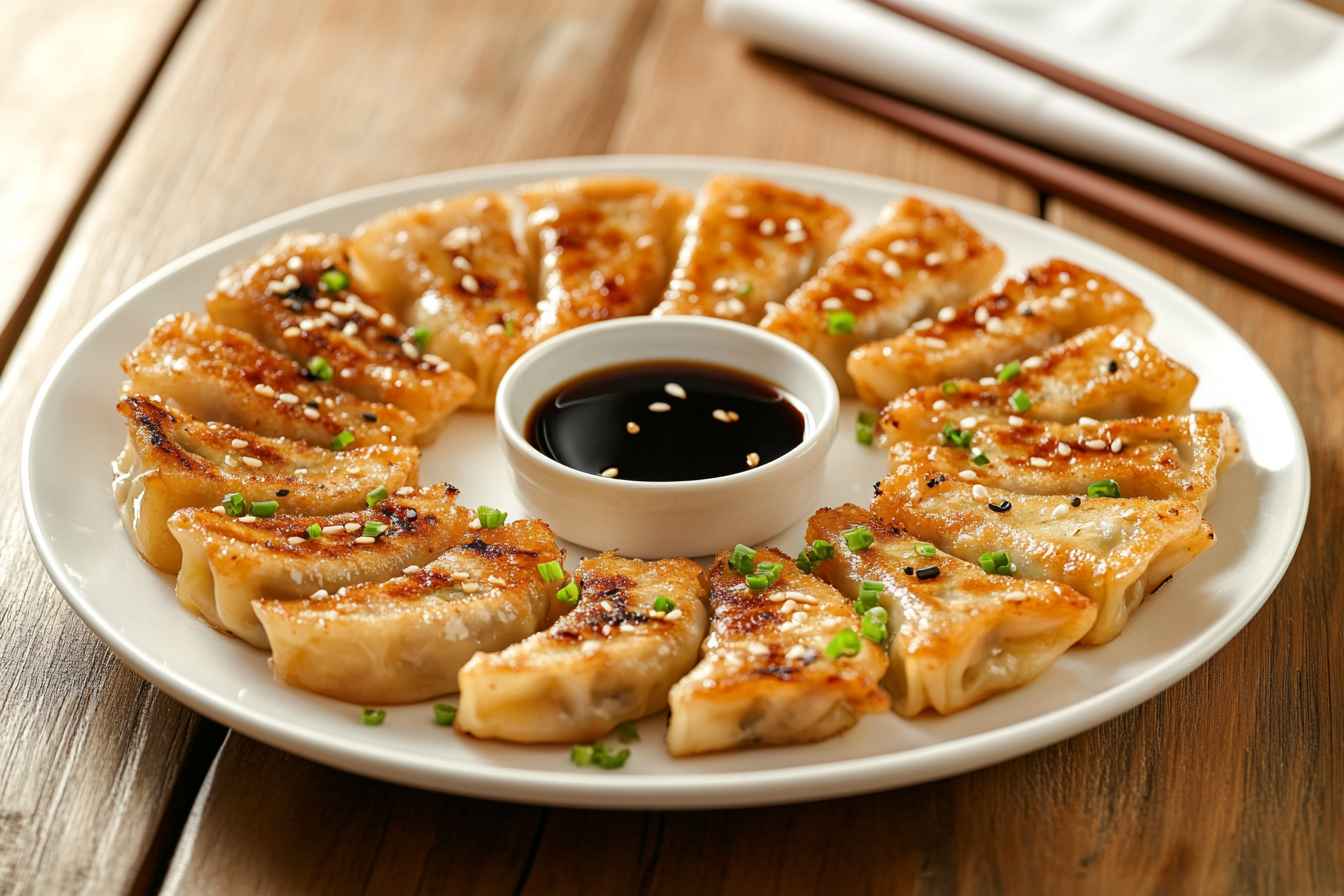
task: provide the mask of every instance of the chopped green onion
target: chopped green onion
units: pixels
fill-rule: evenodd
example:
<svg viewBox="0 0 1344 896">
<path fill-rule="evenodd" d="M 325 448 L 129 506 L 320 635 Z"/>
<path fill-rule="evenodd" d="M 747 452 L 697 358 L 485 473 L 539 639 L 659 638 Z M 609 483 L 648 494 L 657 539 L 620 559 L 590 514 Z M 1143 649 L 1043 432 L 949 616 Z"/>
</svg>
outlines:
<svg viewBox="0 0 1344 896">
<path fill-rule="evenodd" d="M 632 752 L 626 747 L 616 752 L 609 752 L 603 745 L 599 744 L 595 746 L 592 760 L 593 764 L 605 770 L 613 770 L 623 767 Z"/>
<path fill-rule="evenodd" d="M 221 504 L 229 516 L 240 516 L 245 514 L 247 509 L 247 503 L 241 494 L 236 492 L 225 495 L 221 501 Z"/>
<path fill-rule="evenodd" d="M 745 576 L 746 583 L 751 590 L 763 590 L 769 587 L 771 583 L 766 575 L 753 573 Z"/>
<path fill-rule="evenodd" d="M 366 494 L 365 500 L 368 507 L 372 508 L 388 497 L 388 492 L 385 486 L 381 485 Z"/>
<path fill-rule="evenodd" d="M 1003 551 L 983 552 L 978 559 L 979 564 L 984 571 L 993 574 L 1012 575 L 1015 571 L 1015 567 L 1007 553 Z"/>
<path fill-rule="evenodd" d="M 861 646 L 858 634 L 851 629 L 844 629 L 836 634 L 827 645 L 825 649 L 826 656 L 831 659 L 836 659 L 842 656 L 853 656 L 859 653 Z"/>
<path fill-rule="evenodd" d="M 753 285 L 749 280 L 740 286 L 738 290 L 738 295 L 744 298 L 750 295 L 753 290 Z"/>
<path fill-rule="evenodd" d="M 856 418 L 858 423 L 870 426 L 875 425 L 877 419 L 876 414 L 868 410 L 860 410 L 857 414 Z"/>
<path fill-rule="evenodd" d="M 1117 498 L 1121 497 L 1121 493 L 1118 483 L 1112 479 L 1104 479 L 1092 483 L 1087 486 L 1087 496 L 1090 498 L 1105 497 L 1110 498 Z"/>
<path fill-rule="evenodd" d="M 614 732 L 617 738 L 623 743 L 629 743 L 639 741 L 640 737 L 636 726 L 633 721 L 626 721 L 617 726 Z"/>
<path fill-rule="evenodd" d="M 982 466 L 987 465 L 990 461 L 987 455 L 985 455 L 983 451 L 977 450 L 971 455 L 971 462 L 978 466 Z"/>
<path fill-rule="evenodd" d="M 564 569 L 559 561 L 554 560 L 541 563 L 537 568 L 538 573 L 543 582 L 550 583 L 562 581 L 565 577 Z"/>
<path fill-rule="evenodd" d="M 998 382 L 1003 383 L 1011 380 L 1018 376 L 1021 372 L 1021 363 L 1017 360 L 1013 360 L 1004 365 L 999 371 L 997 375 Z"/>
<path fill-rule="evenodd" d="M 856 320 L 853 312 L 846 310 L 835 310 L 827 312 L 827 333 L 831 335 L 849 334 L 854 332 Z"/>
<path fill-rule="evenodd" d="M 861 625 L 861 633 L 863 637 L 875 643 L 882 644 L 888 639 L 888 612 L 883 606 L 874 606 L 863 614 Z"/>
<path fill-rule="evenodd" d="M 355 440 L 355 435 L 348 429 L 342 431 L 335 436 L 331 444 L 332 450 L 342 450 L 350 446 Z"/>
<path fill-rule="evenodd" d="M 362 710 L 361 719 L 362 723 L 367 726 L 379 726 L 384 722 L 386 715 L 386 711 L 382 709 L 370 708 L 366 708 Z"/>
<path fill-rule="evenodd" d="M 858 614 L 861 615 L 880 604 L 879 598 L 884 589 L 880 582 L 865 581 L 861 584 L 857 598 L 854 602 L 854 608 Z"/>
<path fill-rule="evenodd" d="M 754 571 L 756 551 L 748 546 L 741 544 L 737 544 L 730 555 L 729 564 L 734 570 L 745 575 Z"/>
<path fill-rule="evenodd" d="M 850 550 L 856 552 L 869 548 L 874 542 L 874 537 L 868 526 L 860 525 L 843 532 L 842 536 Z"/>
<path fill-rule="evenodd" d="M 455 720 L 457 712 L 457 707 L 449 704 L 438 703 L 434 705 L 433 709 L 435 725 L 444 726 L 452 726 Z"/>
<path fill-rule="evenodd" d="M 331 380 L 334 373 L 333 369 L 329 362 L 324 358 L 320 356 L 315 356 L 309 359 L 307 366 L 308 371 L 317 378 L 324 381 Z"/>
<path fill-rule="evenodd" d="M 795 563 L 801 571 L 808 573 L 814 572 L 814 560 L 809 547 L 804 547 L 795 558 Z"/>
<path fill-rule="evenodd" d="M 664 595 L 660 595 L 654 598 L 653 607 L 654 610 L 661 613 L 667 613 L 676 608 L 676 604 L 668 597 Z"/>
<path fill-rule="evenodd" d="M 857 442 L 868 447 L 874 443 L 875 431 L 873 426 L 862 422 L 857 422 L 855 430 L 855 437 Z"/>
<path fill-rule="evenodd" d="M 917 554 L 921 556 L 930 557 L 935 556 L 937 552 L 936 548 L 932 544 L 926 543 L 918 543 L 915 549 Z"/>
<path fill-rule="evenodd" d="M 517 333 L 517 323 L 511 318 L 506 318 L 504 321 L 504 328 L 506 336 L 513 337 Z"/>
<path fill-rule="evenodd" d="M 819 539 L 812 542 L 811 546 L 812 555 L 819 561 L 829 559 L 833 556 L 834 550 L 833 545 L 828 541 Z"/>
<path fill-rule="evenodd" d="M 942 431 L 942 434 L 947 443 L 957 447 L 969 449 L 972 438 L 972 433 L 961 430 L 951 424 L 947 424 Z"/>
<path fill-rule="evenodd" d="M 330 291 L 339 291 L 345 289 L 349 284 L 349 278 L 344 272 L 338 269 L 333 268 L 328 270 L 321 275 L 320 281 L 323 287 Z"/>
<path fill-rule="evenodd" d="M 276 513 L 279 507 L 279 502 L 274 500 L 253 502 L 250 506 L 250 511 L 251 515 L 259 517 L 271 517 Z"/>
<path fill-rule="evenodd" d="M 571 580 L 562 587 L 556 593 L 556 599 L 565 604 L 576 604 L 579 599 L 579 587 L 575 581 Z"/>
<path fill-rule="evenodd" d="M 482 529 L 493 529 L 503 525 L 507 518 L 507 513 L 492 507 L 482 505 L 477 508 L 477 517 Z"/>
<path fill-rule="evenodd" d="M 322 534 L 322 529 L 321 525 L 317 523 L 313 523 L 308 526 L 306 530 L 307 537 L 311 539 L 320 537 Z"/>
<path fill-rule="evenodd" d="M 1009 400 L 1013 408 L 1019 412 L 1026 412 L 1032 407 L 1032 401 L 1029 395 L 1023 390 L 1019 388 L 1010 396 Z"/>
<path fill-rule="evenodd" d="M 411 332 L 411 338 L 417 347 L 422 351 L 426 349 L 429 343 L 430 333 L 427 327 L 423 326 L 415 326 Z"/>
<path fill-rule="evenodd" d="M 954 380 L 946 380 L 941 385 L 941 390 L 944 395 L 953 395 L 959 393 L 959 386 Z"/>
<path fill-rule="evenodd" d="M 362 536 L 376 538 L 382 534 L 388 529 L 388 525 L 379 521 L 371 520 L 365 523 L 363 529 Z"/>
<path fill-rule="evenodd" d="M 574 745 L 570 751 L 570 760 L 575 766 L 584 767 L 592 765 L 595 748 L 591 745 Z"/>
</svg>

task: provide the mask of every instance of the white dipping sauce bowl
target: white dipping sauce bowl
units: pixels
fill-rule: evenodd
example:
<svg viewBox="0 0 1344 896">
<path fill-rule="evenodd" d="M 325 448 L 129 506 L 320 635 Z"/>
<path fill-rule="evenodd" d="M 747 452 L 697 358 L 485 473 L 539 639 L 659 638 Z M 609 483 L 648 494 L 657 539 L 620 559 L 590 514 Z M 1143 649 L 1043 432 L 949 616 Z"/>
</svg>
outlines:
<svg viewBox="0 0 1344 896">
<path fill-rule="evenodd" d="M 560 537 L 593 550 L 613 550 L 641 559 L 709 555 L 738 543 L 759 544 L 816 510 L 823 463 L 838 428 L 839 390 L 825 367 L 803 349 L 777 336 L 743 324 L 704 317 L 633 317 L 586 326 L 547 340 L 523 355 L 507 372 L 498 389 L 495 408 L 497 428 L 516 492 L 530 513 L 548 522 Z M 776 385 L 796 401 L 805 419 L 803 442 L 776 460 L 730 475 L 710 479 L 667 482 L 645 482 L 608 478 L 572 469 L 541 453 L 527 441 L 525 430 L 530 412 L 555 388 L 579 376 L 608 367 L 648 361 L 688 361 L 714 364 L 742 371 Z"/>
</svg>

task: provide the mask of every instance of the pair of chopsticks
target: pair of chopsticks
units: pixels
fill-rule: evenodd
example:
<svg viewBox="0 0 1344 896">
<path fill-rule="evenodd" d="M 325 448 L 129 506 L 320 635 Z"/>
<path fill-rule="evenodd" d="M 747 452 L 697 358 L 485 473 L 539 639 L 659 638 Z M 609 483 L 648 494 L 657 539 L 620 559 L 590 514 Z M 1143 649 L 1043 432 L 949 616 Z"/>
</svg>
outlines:
<svg viewBox="0 0 1344 896">
<path fill-rule="evenodd" d="M 941 113 L 906 102 L 877 89 L 812 68 L 781 60 L 799 72 L 805 83 L 818 92 L 925 135 L 1015 174 L 1043 191 L 1065 197 L 1136 230 L 1156 238 L 1205 263 L 1335 324 L 1344 325 L 1344 251 L 1293 232 L 1198 200 L 1170 198 Z M 1276 156 L 1288 171 L 1295 166 L 1316 177 L 1314 193 L 1332 189 L 1319 181 L 1337 179 Z M 904 4 L 890 0 L 869 0 L 905 15 Z M 932 27 L 959 38 L 964 30 L 940 22 Z M 1088 80 L 1032 59 L 1032 65 L 1054 69 L 1071 79 Z M 912 13 L 911 19 L 929 25 L 931 17 Z M 971 43 L 982 47 L 983 38 L 975 34 Z M 1255 153 L 1272 155 L 1259 148 L 1243 144 Z M 1004 54 L 1026 55 L 1000 46 Z"/>
</svg>

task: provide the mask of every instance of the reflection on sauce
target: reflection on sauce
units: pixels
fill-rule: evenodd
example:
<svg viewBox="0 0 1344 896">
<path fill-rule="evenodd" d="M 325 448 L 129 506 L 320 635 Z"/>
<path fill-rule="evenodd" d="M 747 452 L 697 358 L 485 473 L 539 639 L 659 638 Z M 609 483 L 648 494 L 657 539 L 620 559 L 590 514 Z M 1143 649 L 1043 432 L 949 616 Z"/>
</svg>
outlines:
<svg viewBox="0 0 1344 896">
<path fill-rule="evenodd" d="M 806 423 L 798 402 L 771 382 L 729 368 L 696 362 L 660 360 L 603 368 L 562 384 L 538 402 L 529 415 L 525 431 L 528 441 L 544 454 L 575 470 L 636 481 L 680 481 L 706 479 L 741 472 L 777 459 L 802 443 Z"/>
</svg>

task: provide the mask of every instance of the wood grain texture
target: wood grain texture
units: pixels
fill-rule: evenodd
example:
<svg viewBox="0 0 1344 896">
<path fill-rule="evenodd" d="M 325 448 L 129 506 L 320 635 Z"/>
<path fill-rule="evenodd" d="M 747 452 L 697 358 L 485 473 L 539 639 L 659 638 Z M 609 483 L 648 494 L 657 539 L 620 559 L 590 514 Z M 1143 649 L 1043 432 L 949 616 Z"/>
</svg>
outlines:
<svg viewBox="0 0 1344 896">
<path fill-rule="evenodd" d="M 0 17 L 0 58 L 5 59 L 5 76 L 0 79 L 0 267 L 0 365 L 7 358 L 71 226 L 166 51 L 193 2 L 185 0 L 8 0 Z"/>
</svg>

